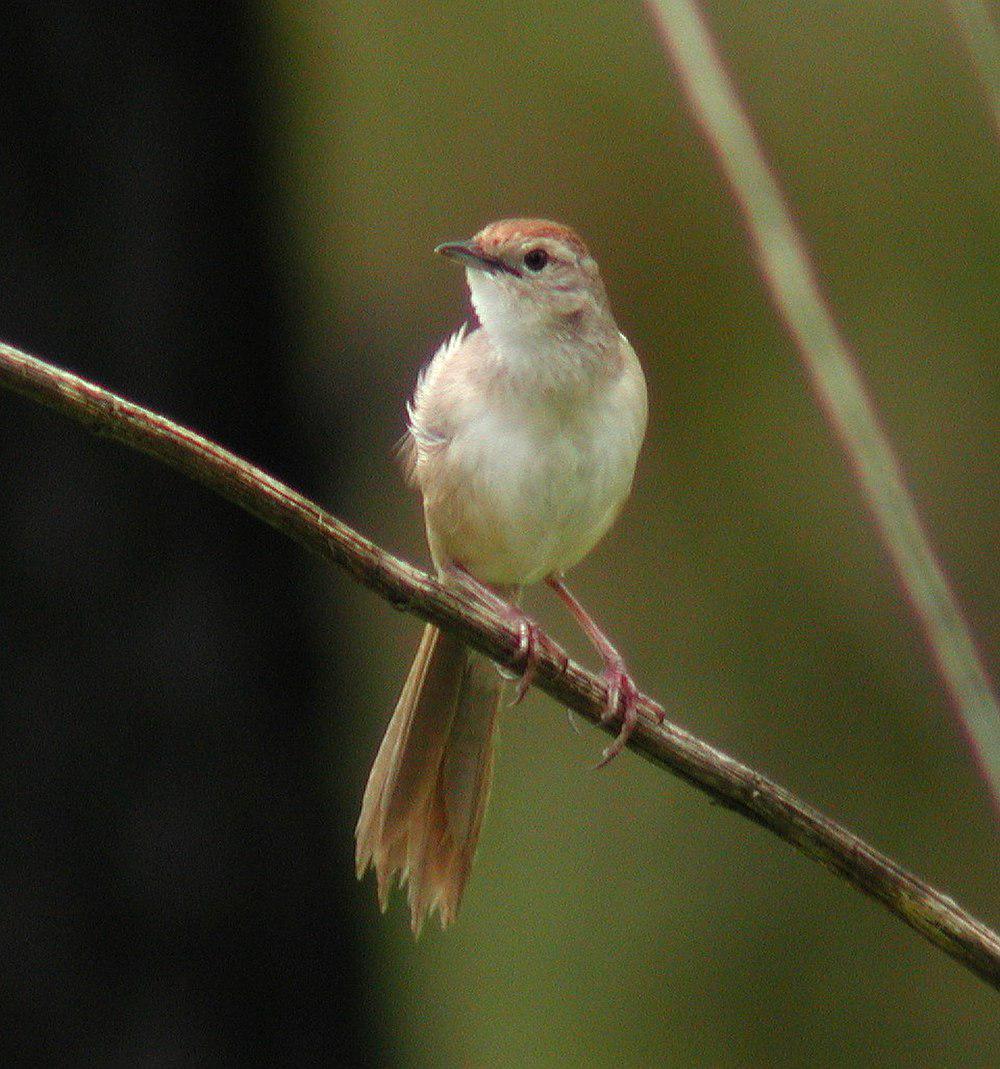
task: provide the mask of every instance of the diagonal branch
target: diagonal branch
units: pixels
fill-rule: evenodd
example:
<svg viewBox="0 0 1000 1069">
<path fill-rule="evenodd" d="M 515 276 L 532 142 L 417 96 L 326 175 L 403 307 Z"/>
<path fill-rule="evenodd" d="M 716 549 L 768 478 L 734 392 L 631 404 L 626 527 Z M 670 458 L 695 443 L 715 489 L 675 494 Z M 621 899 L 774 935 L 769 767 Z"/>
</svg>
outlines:
<svg viewBox="0 0 1000 1069">
<path fill-rule="evenodd" d="M 81 378 L 0 342 L 0 385 L 69 416 L 93 432 L 150 455 L 206 485 L 323 558 L 331 560 L 394 605 L 459 635 L 469 644 L 508 668 L 517 668 L 520 633 L 458 590 L 446 588 L 429 575 L 399 560 L 262 470 L 197 434 Z M 656 724 L 663 708 L 649 697 L 640 697 L 641 720 L 628 746 L 707 793 L 711 798 L 764 827 L 847 880 L 854 887 L 877 900 L 923 936 L 992 985 L 1000 989 L 1000 937 L 945 896 L 776 783 L 670 722 Z M 540 636 L 537 687 L 598 725 L 605 703 L 604 683 L 574 663 L 547 635 Z M 603 725 L 612 735 L 618 731 L 614 725 Z"/>
</svg>

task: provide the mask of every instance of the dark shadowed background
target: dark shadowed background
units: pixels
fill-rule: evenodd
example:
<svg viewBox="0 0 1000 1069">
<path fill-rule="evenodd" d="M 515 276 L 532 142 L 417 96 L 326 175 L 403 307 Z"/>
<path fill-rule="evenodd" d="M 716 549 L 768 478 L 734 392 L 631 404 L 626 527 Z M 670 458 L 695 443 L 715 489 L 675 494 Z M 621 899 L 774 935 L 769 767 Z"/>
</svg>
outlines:
<svg viewBox="0 0 1000 1069">
<path fill-rule="evenodd" d="M 328 786 L 344 716 L 334 717 L 318 680 L 347 634 L 321 625 L 329 583 L 292 545 L 201 489 L 138 455 L 88 436 L 66 421 L 5 394 L 0 400 L 0 670 L 1 1046 L 17 1064 L 245 1064 L 256 1059 L 305 1065 L 310 1054 L 358 1064 L 379 1048 L 365 1021 L 372 980 L 358 919 L 362 904 L 350 872 L 350 822 L 336 813 Z M 287 383 L 296 334 L 280 277 L 273 174 L 267 164 L 266 72 L 261 26 L 241 6 L 170 2 L 141 5 L 27 5 L 21 18 L 5 16 L 0 41 L 5 87 L 0 108 L 0 327 L 4 336 L 204 431 L 299 485 L 318 492 L 334 472 L 306 449 Z M 327 411 L 323 431 L 332 453 L 344 432 L 335 405 Z"/>
<path fill-rule="evenodd" d="M 0 336 L 178 419 L 264 466 L 398 553 L 425 562 L 418 507 L 389 458 L 418 367 L 467 311 L 459 274 L 429 250 L 505 214 L 546 214 L 581 228 L 601 261 L 618 318 L 648 367 L 652 421 L 633 500 L 612 535 L 578 571 L 577 588 L 675 719 L 786 783 L 994 924 L 1000 922 L 996 831 L 921 643 L 838 450 L 753 270 L 742 229 L 638 6 L 521 0 L 489 5 L 445 4 L 34 4 L 0 19 Z M 371 884 L 353 881 L 352 828 L 367 771 L 420 628 L 212 494 L 19 398 L 0 394 L 0 1051 L 11 1064 L 788 1065 L 984 1067 L 998 1063 L 995 995 L 901 924 L 772 837 L 628 754 L 600 775 L 589 771 L 603 741 L 536 694 L 504 719 L 492 808 L 459 924 L 412 942 L 401 900 L 381 919 Z M 938 0 L 790 5 L 714 0 L 705 9 L 797 212 L 930 531 L 995 675 L 1000 641 L 997 534 L 996 150 L 963 44 Z M 586 655 L 562 614 L 539 593 L 529 603 L 571 648 Z"/>
</svg>

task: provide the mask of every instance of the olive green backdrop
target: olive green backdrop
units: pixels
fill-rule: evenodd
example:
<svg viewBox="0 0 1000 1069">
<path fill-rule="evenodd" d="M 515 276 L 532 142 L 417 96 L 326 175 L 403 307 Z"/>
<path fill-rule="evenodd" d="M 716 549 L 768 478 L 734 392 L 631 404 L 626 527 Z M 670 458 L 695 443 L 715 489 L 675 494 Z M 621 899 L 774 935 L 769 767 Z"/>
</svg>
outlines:
<svg viewBox="0 0 1000 1069">
<path fill-rule="evenodd" d="M 302 342 L 295 369 L 300 410 L 318 456 L 351 492 L 328 506 L 395 551 L 426 563 L 418 506 L 389 457 L 419 365 L 468 312 L 461 276 L 430 249 L 509 214 L 548 215 L 580 228 L 602 264 L 619 323 L 643 358 L 651 387 L 651 424 L 633 499 L 611 536 L 576 573 L 576 586 L 628 655 L 641 685 L 663 699 L 675 719 L 787 784 L 996 925 L 1000 920 L 996 832 L 922 645 L 839 451 L 750 261 L 742 226 L 638 5 L 623 3 L 283 3 L 268 11 L 277 136 L 271 149 L 285 185 L 282 209 Z M 371 882 L 360 886 L 377 959 L 371 1004 L 387 1057 L 414 1066 L 648 1065 L 988 1066 L 1000 1063 L 996 995 L 880 909 L 777 840 L 628 754 L 603 773 L 590 771 L 603 740 L 587 728 L 579 738 L 550 699 L 535 694 L 503 720 L 494 797 L 459 924 L 412 943 L 401 898 L 380 919 Z M 945 6 L 929 0 L 821 3 L 712 0 L 708 17 L 802 225 L 927 524 L 995 675 L 999 634 L 997 580 L 996 155 L 984 102 Z M 330 590 L 330 622 L 350 660 L 351 691 L 329 688 L 330 716 L 350 722 L 350 748 L 332 758 L 332 798 L 351 816 L 421 627 L 338 577 Z M 581 655 L 571 624 L 537 591 L 528 604 Z M 349 413 L 333 453 L 323 432 L 323 411 L 340 406 Z"/>
</svg>

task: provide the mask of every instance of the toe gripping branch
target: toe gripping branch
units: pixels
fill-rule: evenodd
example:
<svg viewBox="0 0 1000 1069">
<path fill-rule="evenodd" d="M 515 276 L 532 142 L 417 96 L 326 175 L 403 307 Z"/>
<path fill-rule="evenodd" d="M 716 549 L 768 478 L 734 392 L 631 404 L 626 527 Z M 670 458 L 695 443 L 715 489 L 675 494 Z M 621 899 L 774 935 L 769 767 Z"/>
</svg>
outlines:
<svg viewBox="0 0 1000 1069">
<path fill-rule="evenodd" d="M 515 662 L 518 666 L 517 673 L 512 675 L 502 668 L 500 673 L 509 678 L 517 678 L 518 682 L 513 696 L 509 704 L 513 706 L 520 704 L 536 678 L 541 646 L 541 629 L 517 605 L 507 600 L 501 593 L 479 580 L 460 564 L 452 563 L 447 570 L 481 605 L 495 612 L 510 625 L 517 627 L 519 634 L 518 647 L 515 656 Z"/>
</svg>

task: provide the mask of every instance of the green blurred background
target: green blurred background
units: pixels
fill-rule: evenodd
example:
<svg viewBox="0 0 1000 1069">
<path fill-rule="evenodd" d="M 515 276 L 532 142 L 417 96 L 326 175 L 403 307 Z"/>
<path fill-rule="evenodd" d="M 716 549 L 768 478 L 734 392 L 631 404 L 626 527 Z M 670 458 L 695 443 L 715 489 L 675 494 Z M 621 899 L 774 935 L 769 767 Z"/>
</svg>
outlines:
<svg viewBox="0 0 1000 1069">
<path fill-rule="evenodd" d="M 468 311 L 460 274 L 430 251 L 508 214 L 550 216 L 580 228 L 601 262 L 619 323 L 644 360 L 651 393 L 650 429 L 632 500 L 614 531 L 574 576 L 581 595 L 624 649 L 642 686 L 663 699 L 674 719 L 785 783 L 994 924 L 1000 922 L 996 831 L 914 624 L 792 346 L 782 332 L 754 269 L 741 223 L 638 5 L 627 3 L 282 3 L 267 9 L 276 132 L 272 163 L 281 179 L 290 291 L 300 293 L 296 396 L 314 448 L 350 493 L 327 501 L 331 509 L 401 555 L 426 563 L 419 507 L 389 457 L 418 368 Z M 414 945 L 400 896 L 381 920 L 370 879 L 360 887 L 377 960 L 372 1005 L 387 1053 L 407 1066 L 830 1065 L 983 1066 L 1000 1064 L 996 995 L 876 906 L 777 840 L 629 754 L 600 774 L 590 770 L 604 740 L 588 729 L 578 738 L 552 701 L 535 694 L 504 718 L 493 799 L 461 918 L 445 936 L 432 928 Z M 932 0 L 797 4 L 712 0 L 706 13 L 796 211 L 928 526 L 994 674 L 1000 629 L 997 607 L 996 157 L 985 106 L 946 7 Z M 350 721 L 350 750 L 337 753 L 331 796 L 350 820 L 421 628 L 339 576 L 329 592 L 329 638 L 348 650 L 352 690 L 329 687 L 330 715 Z M 586 656 L 566 618 L 539 592 L 527 603 L 573 649 Z M 323 412 L 336 405 L 347 411 L 341 450 L 324 456 Z"/>
</svg>

